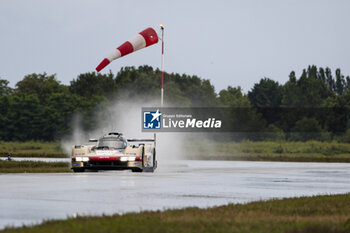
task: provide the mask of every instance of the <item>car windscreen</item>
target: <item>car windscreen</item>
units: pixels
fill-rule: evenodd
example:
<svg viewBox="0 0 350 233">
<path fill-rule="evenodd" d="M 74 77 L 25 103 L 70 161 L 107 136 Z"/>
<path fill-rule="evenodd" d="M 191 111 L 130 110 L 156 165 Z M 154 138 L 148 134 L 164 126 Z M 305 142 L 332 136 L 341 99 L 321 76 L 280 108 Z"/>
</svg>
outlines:
<svg viewBox="0 0 350 233">
<path fill-rule="evenodd" d="M 100 139 L 98 143 L 98 148 L 102 148 L 115 149 L 125 149 L 126 145 L 126 142 L 122 140 L 112 139 Z"/>
</svg>

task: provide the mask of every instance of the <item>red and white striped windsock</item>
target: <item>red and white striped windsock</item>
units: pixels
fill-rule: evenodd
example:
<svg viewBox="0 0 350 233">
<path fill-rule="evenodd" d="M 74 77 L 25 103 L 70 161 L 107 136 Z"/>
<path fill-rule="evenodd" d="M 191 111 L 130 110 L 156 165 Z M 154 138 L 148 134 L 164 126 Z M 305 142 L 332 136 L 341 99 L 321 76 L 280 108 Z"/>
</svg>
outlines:
<svg viewBox="0 0 350 233">
<path fill-rule="evenodd" d="M 120 57 L 121 57 L 138 50 L 152 45 L 157 43 L 158 41 L 158 36 L 156 32 L 153 28 L 149 27 L 141 32 L 137 35 L 131 39 L 120 46 L 102 61 L 96 68 L 98 72 L 102 70 L 105 67 L 112 61 Z"/>
</svg>

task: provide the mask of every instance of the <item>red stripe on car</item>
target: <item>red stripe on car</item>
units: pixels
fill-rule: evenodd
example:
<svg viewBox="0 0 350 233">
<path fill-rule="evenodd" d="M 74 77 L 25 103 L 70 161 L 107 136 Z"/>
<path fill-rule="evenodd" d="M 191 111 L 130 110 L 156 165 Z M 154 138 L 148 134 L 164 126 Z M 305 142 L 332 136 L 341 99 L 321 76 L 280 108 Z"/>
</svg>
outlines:
<svg viewBox="0 0 350 233">
<path fill-rule="evenodd" d="M 115 156 L 111 157 L 90 157 L 90 161 L 116 161 L 118 160 L 120 156 Z"/>
</svg>

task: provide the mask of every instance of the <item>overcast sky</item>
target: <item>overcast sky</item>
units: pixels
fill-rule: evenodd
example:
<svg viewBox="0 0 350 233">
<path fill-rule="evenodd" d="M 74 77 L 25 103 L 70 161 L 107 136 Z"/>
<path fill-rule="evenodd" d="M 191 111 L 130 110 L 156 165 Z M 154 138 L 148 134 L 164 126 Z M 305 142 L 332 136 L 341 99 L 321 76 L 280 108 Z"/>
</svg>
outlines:
<svg viewBox="0 0 350 233">
<path fill-rule="evenodd" d="M 160 23 L 165 25 L 165 70 L 169 72 L 184 73 L 211 80 L 217 91 L 229 86 L 241 86 L 246 93 L 263 77 L 268 77 L 283 83 L 288 80 L 288 76 L 291 70 L 295 70 L 299 76 L 302 70 L 311 64 L 333 68 L 341 68 L 345 75 L 350 75 L 350 0 L 231 0 L 199 1 L 179 0 L 175 1 L 155 0 L 140 1 L 130 0 L 53 0 L 0 0 L 0 78 L 9 80 L 12 87 L 27 74 L 47 72 L 49 74 L 57 73 L 57 79 L 66 85 L 79 74 L 93 71 L 103 58 L 124 42 L 149 26 L 154 27 L 158 32 Z M 106 67 L 103 72 L 111 70 L 116 73 L 124 66 L 137 66 L 145 64 L 160 68 L 161 56 L 161 48 L 158 44 L 116 60 Z"/>
</svg>

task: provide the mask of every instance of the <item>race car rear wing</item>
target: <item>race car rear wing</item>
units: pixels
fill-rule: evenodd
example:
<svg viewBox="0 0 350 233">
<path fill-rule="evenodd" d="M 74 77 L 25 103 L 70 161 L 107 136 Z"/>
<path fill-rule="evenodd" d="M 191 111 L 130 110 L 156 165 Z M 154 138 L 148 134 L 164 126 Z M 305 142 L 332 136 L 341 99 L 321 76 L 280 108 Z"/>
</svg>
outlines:
<svg viewBox="0 0 350 233">
<path fill-rule="evenodd" d="M 154 132 L 154 139 L 127 139 L 128 142 L 152 142 L 154 143 L 154 147 L 156 147 L 156 135 Z"/>
<path fill-rule="evenodd" d="M 128 142 L 153 142 L 156 140 L 152 139 L 127 139 Z"/>
</svg>

